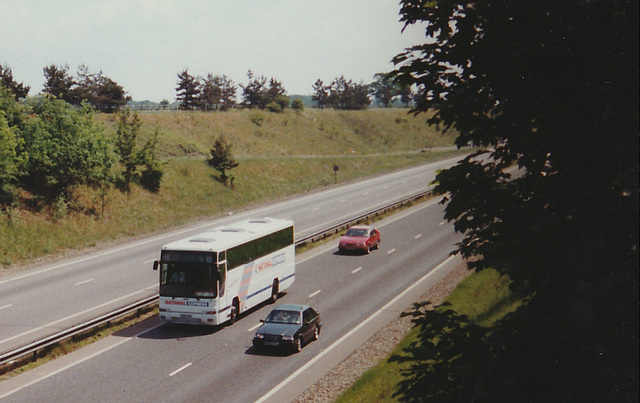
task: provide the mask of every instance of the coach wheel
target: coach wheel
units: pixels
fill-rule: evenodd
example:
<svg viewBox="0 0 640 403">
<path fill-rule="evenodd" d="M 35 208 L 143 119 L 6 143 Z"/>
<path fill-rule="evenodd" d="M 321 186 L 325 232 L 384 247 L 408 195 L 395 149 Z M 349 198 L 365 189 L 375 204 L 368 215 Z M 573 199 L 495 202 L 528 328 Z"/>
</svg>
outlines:
<svg viewBox="0 0 640 403">
<path fill-rule="evenodd" d="M 233 325 L 237 319 L 239 312 L 239 303 L 237 299 L 234 299 L 233 303 L 232 303 L 230 316 L 229 325 Z"/>
<path fill-rule="evenodd" d="M 279 286 L 278 279 L 274 279 L 273 281 L 272 290 L 271 294 L 270 303 L 274 303 L 277 301 L 279 292 Z"/>
</svg>

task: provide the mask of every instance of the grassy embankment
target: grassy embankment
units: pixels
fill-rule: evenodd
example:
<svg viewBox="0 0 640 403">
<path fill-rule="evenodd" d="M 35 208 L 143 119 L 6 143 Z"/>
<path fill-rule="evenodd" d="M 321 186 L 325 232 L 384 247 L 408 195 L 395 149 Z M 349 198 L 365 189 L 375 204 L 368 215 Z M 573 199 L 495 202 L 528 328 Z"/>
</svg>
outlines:
<svg viewBox="0 0 640 403">
<path fill-rule="evenodd" d="M 434 396 L 421 396 L 422 401 L 429 401 L 433 398 L 441 402 L 443 394 L 451 392 L 452 385 L 446 385 L 449 373 L 437 373 L 448 366 L 442 360 L 456 359 L 457 355 L 452 356 L 448 354 L 436 355 L 439 359 L 434 359 L 433 346 L 438 344 L 437 336 L 427 341 L 420 339 L 420 325 L 413 328 L 387 358 L 375 367 L 364 373 L 362 377 L 336 400 L 336 403 L 356 402 L 389 402 L 410 401 L 403 394 L 401 383 L 408 381 L 406 372 L 414 365 L 422 365 L 423 372 L 428 368 L 434 371 L 433 378 L 442 381 L 441 386 L 436 383 L 428 386 Z M 467 315 L 470 324 L 489 328 L 507 314 L 517 309 L 523 302 L 521 296 L 509 289 L 510 280 L 491 268 L 471 275 L 463 280 L 446 300 L 451 305 L 436 307 L 436 313 L 451 309 L 458 315 Z M 457 346 L 461 355 L 465 350 L 464 346 Z M 462 342 L 463 338 L 459 338 L 458 341 Z"/>
<path fill-rule="evenodd" d="M 156 131 L 160 134 L 158 149 L 165 171 L 159 193 L 151 193 L 135 186 L 128 195 L 112 188 L 102 197 L 95 189 L 79 188 L 62 213 L 48 209 L 20 208 L 7 215 L 0 216 L 0 274 L 46 256 L 57 255 L 170 228 L 244 209 L 251 206 L 334 185 L 334 165 L 339 165 L 338 182 L 345 182 L 449 156 L 456 151 L 439 151 L 434 148 L 452 146 L 454 133 L 444 136 L 425 123 L 427 117 L 423 115 L 416 117 L 401 109 L 354 111 L 341 111 L 308 109 L 301 113 L 290 111 L 280 114 L 249 110 L 240 110 L 221 113 L 179 112 L 139 114 L 142 122 L 141 137 L 146 138 Z M 218 135 L 224 135 L 232 145 L 232 153 L 241 165 L 231 172 L 235 177 L 235 189 L 225 187 L 215 179 L 216 172 L 203 162 Z M 111 115 L 96 115 L 107 132 L 114 132 L 116 116 Z"/>
</svg>

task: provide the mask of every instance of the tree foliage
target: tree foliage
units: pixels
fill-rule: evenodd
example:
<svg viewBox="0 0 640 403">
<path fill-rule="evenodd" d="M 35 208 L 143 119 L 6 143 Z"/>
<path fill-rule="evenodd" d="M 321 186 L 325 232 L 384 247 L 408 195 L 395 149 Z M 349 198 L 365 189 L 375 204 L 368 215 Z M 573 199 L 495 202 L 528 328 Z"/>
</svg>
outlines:
<svg viewBox="0 0 640 403">
<path fill-rule="evenodd" d="M 0 110 L 0 209 L 4 210 L 8 206 L 12 204 L 15 198 L 15 187 L 19 170 L 19 159 L 17 153 L 18 139 L 13 130 L 9 127 L 5 117 L 4 111 Z"/>
<path fill-rule="evenodd" d="M 109 179 L 111 168 L 115 160 L 112 142 L 105 134 L 102 128 L 94 123 L 91 110 L 88 106 L 78 109 L 72 107 L 64 101 L 46 97 L 33 99 L 33 116 L 27 120 L 20 134 L 21 143 L 17 153 L 25 158 L 25 169 L 21 182 L 27 187 L 51 200 L 68 196 L 69 191 L 79 185 L 96 186 Z"/>
<path fill-rule="evenodd" d="M 300 112 L 304 110 L 304 104 L 303 100 L 299 98 L 296 98 L 291 101 L 291 108 L 295 111 L 296 111 Z"/>
<path fill-rule="evenodd" d="M 456 144 L 460 147 L 470 144 L 483 148 L 437 176 L 437 191 L 445 195 L 446 217 L 464 237 L 457 250 L 465 257 L 476 257 L 475 268 L 493 267 L 510 276 L 516 285 L 535 295 L 529 303 L 501 323 L 486 342 L 494 346 L 493 368 L 475 368 L 478 381 L 470 398 L 491 401 L 489 391 L 517 400 L 562 400 L 617 401 L 638 399 L 638 120 L 638 3 L 630 1 L 586 1 L 490 2 L 402 0 L 401 17 L 405 24 L 425 23 L 428 40 L 396 56 L 395 80 L 401 85 L 418 87 L 416 113 L 436 109 L 429 123 L 459 133 Z M 507 168 L 516 164 L 521 175 L 511 176 Z"/>
<path fill-rule="evenodd" d="M 121 167 L 122 188 L 128 192 L 132 181 L 138 181 L 145 188 L 152 191 L 158 191 L 163 173 L 162 169 L 155 155 L 155 149 L 158 139 L 158 131 L 142 146 L 138 146 L 139 129 L 143 126 L 136 112 L 132 115 L 128 107 L 120 112 L 116 131 L 115 148 Z"/>
<path fill-rule="evenodd" d="M 407 106 L 411 100 L 412 91 L 410 86 L 397 84 L 388 73 L 376 73 L 374 76 L 374 80 L 369 86 L 370 92 L 383 107 L 389 107 L 396 100 L 398 100 Z"/>
<path fill-rule="evenodd" d="M 206 79 L 204 79 L 201 85 L 201 106 L 203 110 L 216 110 L 225 111 L 231 109 L 235 104 L 235 100 L 237 87 L 231 79 L 225 75 L 218 75 L 208 74 Z"/>
<path fill-rule="evenodd" d="M 369 86 L 365 84 L 358 84 L 341 76 L 328 85 L 324 85 L 323 81 L 318 79 L 313 86 L 314 92 L 312 98 L 316 103 L 319 108 L 329 107 L 334 109 L 349 110 L 360 110 L 365 109 L 370 105 L 371 101 L 369 97 Z"/>
<path fill-rule="evenodd" d="M 256 77 L 250 69 L 247 74 L 248 80 L 248 85 L 239 85 L 243 90 L 242 98 L 244 106 L 248 108 L 268 109 L 273 112 L 280 112 L 289 106 L 290 101 L 286 94 L 286 90 L 281 82 L 272 77 L 269 81 L 265 76 Z"/>
<path fill-rule="evenodd" d="M 97 73 L 91 73 L 86 65 L 81 65 L 78 69 L 77 78 L 72 77 L 69 73 L 69 69 L 66 65 L 62 67 L 53 64 L 43 68 L 45 80 L 43 88 L 43 93 L 52 95 L 59 99 L 63 100 L 74 106 L 81 106 L 82 102 L 86 102 L 93 106 L 96 110 L 106 113 L 113 113 L 117 111 L 128 102 L 131 98 L 119 84 L 110 78 L 104 75 L 101 71 Z"/>
<path fill-rule="evenodd" d="M 394 84 L 390 78 L 386 74 L 382 73 L 378 73 L 374 75 L 374 81 L 370 85 L 371 92 L 374 96 L 378 102 L 379 102 L 385 107 L 389 107 L 393 99 L 396 94 L 396 90 Z"/>
<path fill-rule="evenodd" d="M 219 181 L 227 186 L 230 178 L 232 187 L 233 185 L 233 178 L 228 175 L 228 171 L 240 165 L 233 157 L 231 151 L 232 144 L 228 143 L 225 137 L 222 135 L 216 139 L 212 148 L 210 151 L 210 157 L 207 161 L 208 164 L 219 172 Z"/>
<path fill-rule="evenodd" d="M 17 83 L 14 79 L 12 70 L 9 66 L 5 65 L 0 65 L 0 83 L 7 89 L 12 93 L 16 100 L 20 100 L 26 98 L 30 90 L 30 86 L 26 86 L 22 83 Z"/>
<path fill-rule="evenodd" d="M 198 108 L 201 103 L 200 96 L 200 89 L 201 83 L 199 78 L 191 75 L 186 68 L 185 70 L 178 74 L 178 85 L 176 88 L 177 93 L 176 98 L 180 103 L 180 109 L 185 110 L 194 110 Z"/>
<path fill-rule="evenodd" d="M 60 67 L 54 64 L 52 64 L 43 68 L 43 72 L 45 80 L 43 87 L 43 93 L 52 95 L 73 105 L 77 105 L 79 102 L 75 93 L 76 91 L 75 87 L 77 86 L 76 81 L 69 73 L 69 68 L 67 65 Z"/>
</svg>

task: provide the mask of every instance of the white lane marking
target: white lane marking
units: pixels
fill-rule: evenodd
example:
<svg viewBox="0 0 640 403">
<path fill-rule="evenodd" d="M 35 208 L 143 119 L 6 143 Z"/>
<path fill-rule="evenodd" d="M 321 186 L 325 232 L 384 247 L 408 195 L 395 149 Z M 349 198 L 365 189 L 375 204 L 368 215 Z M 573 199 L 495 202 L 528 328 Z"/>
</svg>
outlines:
<svg viewBox="0 0 640 403">
<path fill-rule="evenodd" d="M 394 248 L 390 250 L 386 253 L 388 254 L 391 254 L 395 252 L 397 250 Z"/>
<path fill-rule="evenodd" d="M 123 344 L 130 340 L 138 337 L 143 334 L 151 331 L 164 324 L 161 323 L 149 329 L 145 329 L 138 333 L 130 337 L 125 337 L 111 345 L 109 345 L 101 350 L 87 356 L 71 363 L 41 377 L 33 380 L 5 393 L 0 396 L 0 400 L 30 386 L 64 371 L 84 362 L 110 350 Z"/>
<path fill-rule="evenodd" d="M 73 261 L 63 263 L 44 269 L 31 272 L 5 280 L 0 280 L 0 284 L 11 282 L 67 266 L 84 262 L 93 259 L 162 240 L 200 229 L 217 225 L 222 225 L 227 220 L 221 219 L 209 221 L 176 231 L 163 234 L 151 238 L 113 249 L 94 255 L 83 257 Z M 454 157 L 449 159 L 426 164 L 389 174 L 386 180 L 394 180 L 395 177 L 426 169 L 430 169 L 435 166 L 441 166 L 456 163 L 461 157 Z M 300 202 L 300 198 L 295 198 L 275 205 L 271 205 L 235 215 L 233 219 L 238 219 L 242 217 L 259 216 L 265 212 L 295 204 Z M 343 190 L 340 186 L 324 192 L 319 193 L 314 197 L 325 197 Z M 350 217 L 356 212 L 350 212 L 349 214 L 336 218 L 338 220 Z M 320 225 L 307 229 L 308 232 L 313 233 Z M 372 180 L 365 180 L 361 185 L 368 185 L 369 182 L 376 182 L 373 178 Z M 440 200 L 435 199 L 434 204 L 439 204 Z M 434 186 L 430 186 L 426 189 L 432 189 Z M 403 196 L 407 196 L 414 193 L 408 193 Z M 359 211 L 365 212 L 369 208 Z M 429 207 L 432 202 L 427 202 Z M 388 186 L 383 189 L 388 189 Z"/>
<path fill-rule="evenodd" d="M 439 204 L 439 200 L 433 199 L 420 204 L 411 209 L 406 210 L 403 212 L 398 213 L 384 220 L 384 223 L 381 228 L 395 222 L 405 218 L 409 215 L 413 214 L 420 210 L 434 206 Z M 330 250 L 331 250 L 337 246 L 337 241 L 336 244 L 329 244 L 326 248 L 322 247 L 316 248 L 299 258 L 301 259 L 296 261 L 297 264 L 310 260 Z M 347 218 L 345 216 L 341 218 Z"/>
<path fill-rule="evenodd" d="M 441 226 L 446 224 L 448 222 L 445 221 L 440 222 L 438 225 Z"/>
<path fill-rule="evenodd" d="M 313 211 L 317 211 L 321 209 L 318 207 L 316 207 L 311 210 Z"/>
<path fill-rule="evenodd" d="M 77 286 L 85 284 L 91 282 L 95 280 L 95 278 L 91 278 L 77 283 L 75 284 L 73 285 Z"/>
<path fill-rule="evenodd" d="M 413 213 L 419 210 L 407 210 L 404 212 L 398 213 L 389 218 L 385 222 L 385 226 L 395 221 L 402 219 L 408 215 Z M 334 221 L 339 221 L 347 219 L 353 217 L 353 215 L 364 213 L 370 210 L 370 208 L 365 209 L 361 209 L 357 211 L 352 211 L 347 214 L 343 215 L 339 217 L 334 217 Z M 418 208 L 420 209 L 427 208 L 440 203 L 440 199 L 433 199 L 420 204 Z M 322 228 L 326 224 L 319 224 L 306 229 L 303 233 L 312 233 Z M 401 195 L 402 197 L 411 195 L 406 193 L 405 195 Z"/>
<path fill-rule="evenodd" d="M 321 290 L 318 290 L 314 292 L 307 297 L 310 298 L 311 298 L 315 296 L 321 292 Z"/>
<path fill-rule="evenodd" d="M 252 327 L 248 329 L 248 332 L 251 332 L 255 330 L 263 324 L 261 323 L 259 323 L 257 324 Z"/>
<path fill-rule="evenodd" d="M 423 236 L 422 235 L 422 234 L 417 234 L 414 238 L 414 239 L 418 239 Z"/>
<path fill-rule="evenodd" d="M 10 304 L 0 307 L 0 310 L 6 309 L 11 307 L 12 305 L 13 307 L 13 304 Z"/>
<path fill-rule="evenodd" d="M 453 259 L 456 257 L 454 256 L 450 256 L 431 271 L 414 283 L 408 288 L 386 304 L 381 308 L 363 321 L 327 348 L 314 357 L 265 395 L 256 401 L 256 403 L 261 403 L 265 401 L 285 386 L 313 364 L 329 353 L 348 338 L 354 333 L 367 324 L 380 314 L 385 311 L 397 301 L 424 281 L 438 271 Z"/>
<path fill-rule="evenodd" d="M 340 201 L 339 199 L 339 203 L 343 203 L 347 201 L 345 199 L 341 199 Z"/>
<path fill-rule="evenodd" d="M 143 289 L 120 297 L 96 306 L 66 317 L 60 319 L 49 323 L 39 327 L 33 328 L 27 331 L 13 336 L 0 341 L 0 344 L 22 337 L 26 335 L 40 330 L 44 328 L 53 326 L 59 323 L 64 321 L 84 314 L 103 307 L 108 305 L 116 301 L 128 298 L 134 295 L 145 291 L 149 289 L 158 287 L 158 285 L 154 284 Z"/>
<path fill-rule="evenodd" d="M 186 364 L 180 368 L 176 370 L 169 374 L 170 378 L 171 377 L 182 371 L 192 365 L 192 363 L 187 363 L 189 364 Z"/>
<path fill-rule="evenodd" d="M 352 271 L 351 273 L 354 274 L 361 270 L 362 268 L 363 267 L 359 267 L 353 270 Z"/>
<path fill-rule="evenodd" d="M 143 264 L 146 264 L 144 265 L 152 263 L 157 259 L 153 258 L 155 259 L 151 259 L 143 262 Z"/>
<path fill-rule="evenodd" d="M 214 221 L 209 221 L 191 227 L 161 235 L 137 242 L 126 245 L 99 253 L 84 257 L 68 262 L 63 263 L 39 270 L 37 270 L 5 280 L 0 281 L 0 284 L 11 282 L 54 270 L 68 266 L 85 262 L 100 257 L 106 256 L 155 242 L 168 238 L 175 237 L 179 235 L 203 228 L 214 226 Z"/>
</svg>

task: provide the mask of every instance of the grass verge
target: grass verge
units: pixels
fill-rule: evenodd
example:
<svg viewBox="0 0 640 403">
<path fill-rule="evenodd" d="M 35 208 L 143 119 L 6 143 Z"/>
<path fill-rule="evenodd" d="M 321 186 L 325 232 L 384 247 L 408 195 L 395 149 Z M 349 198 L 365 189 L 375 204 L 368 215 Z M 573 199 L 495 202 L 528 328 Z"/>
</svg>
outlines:
<svg viewBox="0 0 640 403">
<path fill-rule="evenodd" d="M 451 309 L 458 315 L 466 315 L 473 324 L 484 327 L 490 327 L 507 314 L 514 311 L 523 303 L 523 299 L 509 288 L 510 281 L 508 277 L 500 275 L 496 270 L 488 269 L 473 274 L 462 281 L 445 301 L 448 305 L 444 304 L 436 308 L 436 312 Z M 425 354 L 416 353 L 416 348 L 420 348 L 426 344 L 420 337 L 421 330 L 419 326 L 415 326 L 385 360 L 363 374 L 360 379 L 336 399 L 336 403 L 359 402 L 401 402 L 400 384 L 407 381 L 406 374 L 416 362 L 415 357 L 424 357 L 429 356 L 425 349 Z M 425 368 L 432 364 L 431 370 L 437 367 L 439 363 L 435 361 L 422 362 Z M 431 346 L 436 345 L 438 340 L 432 339 Z M 446 378 L 446 374 L 440 374 L 439 379 Z M 411 354 L 407 352 L 413 350 Z"/>
</svg>

